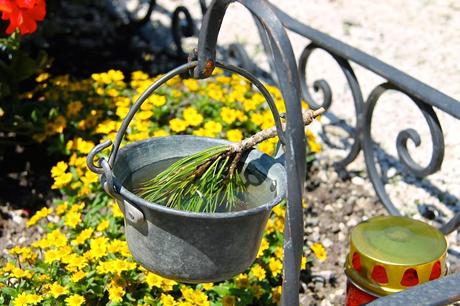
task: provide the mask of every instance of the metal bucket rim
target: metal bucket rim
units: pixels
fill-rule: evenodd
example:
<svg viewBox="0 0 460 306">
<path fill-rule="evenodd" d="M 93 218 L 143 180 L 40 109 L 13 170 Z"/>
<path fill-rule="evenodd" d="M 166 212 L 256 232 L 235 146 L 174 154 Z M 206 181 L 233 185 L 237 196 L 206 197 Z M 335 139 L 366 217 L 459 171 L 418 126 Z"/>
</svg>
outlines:
<svg viewBox="0 0 460 306">
<path fill-rule="evenodd" d="M 286 188 L 281 188 L 281 192 L 273 200 L 269 202 L 255 207 L 240 211 L 234 212 L 205 213 L 199 212 L 192 212 L 174 209 L 158 204 L 150 202 L 136 195 L 123 186 L 114 175 L 114 180 L 119 187 L 119 194 L 125 199 L 129 200 L 132 205 L 139 205 L 148 209 L 177 216 L 202 219 L 224 219 L 241 217 L 259 213 L 261 211 L 269 211 L 283 200 L 286 194 Z M 175 138 L 204 139 L 210 140 L 217 143 L 228 144 L 233 143 L 229 141 L 222 139 L 197 136 L 187 135 L 170 135 L 172 136 L 157 137 L 153 137 L 128 144 L 121 148 L 117 159 L 122 156 L 124 152 L 153 139 Z M 274 158 L 256 149 L 252 149 L 260 153 L 262 155 L 272 159 Z M 284 165 L 282 165 L 282 171 L 284 175 L 286 175 Z M 115 160 L 114 165 L 118 162 Z"/>
</svg>

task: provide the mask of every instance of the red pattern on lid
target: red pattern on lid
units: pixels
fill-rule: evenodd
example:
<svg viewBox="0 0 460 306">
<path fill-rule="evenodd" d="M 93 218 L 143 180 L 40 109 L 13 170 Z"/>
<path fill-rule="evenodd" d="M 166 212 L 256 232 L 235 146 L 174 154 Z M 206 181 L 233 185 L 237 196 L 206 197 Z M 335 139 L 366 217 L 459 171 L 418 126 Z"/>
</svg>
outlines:
<svg viewBox="0 0 460 306">
<path fill-rule="evenodd" d="M 401 285 L 404 286 L 409 287 L 417 285 L 419 282 L 418 275 L 416 270 L 412 268 L 410 268 L 406 270 L 403 276 L 401 281 Z"/>
</svg>

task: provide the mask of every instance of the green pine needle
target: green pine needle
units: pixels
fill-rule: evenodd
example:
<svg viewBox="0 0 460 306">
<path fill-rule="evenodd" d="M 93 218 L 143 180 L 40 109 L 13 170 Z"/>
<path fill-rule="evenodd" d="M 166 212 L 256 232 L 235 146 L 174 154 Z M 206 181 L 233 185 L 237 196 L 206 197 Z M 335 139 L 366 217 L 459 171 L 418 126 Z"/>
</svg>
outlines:
<svg viewBox="0 0 460 306">
<path fill-rule="evenodd" d="M 231 171 L 231 167 L 232 163 L 236 157 L 236 153 L 230 153 L 230 147 L 227 145 L 221 145 L 204 150 L 183 158 L 175 162 L 165 170 L 153 178 L 143 183 L 135 192 L 148 201 L 184 211 L 214 213 L 225 204 L 226 211 L 230 211 L 242 202 L 237 195 L 243 193 L 246 189 L 245 185 L 241 178 L 236 171 Z"/>
</svg>

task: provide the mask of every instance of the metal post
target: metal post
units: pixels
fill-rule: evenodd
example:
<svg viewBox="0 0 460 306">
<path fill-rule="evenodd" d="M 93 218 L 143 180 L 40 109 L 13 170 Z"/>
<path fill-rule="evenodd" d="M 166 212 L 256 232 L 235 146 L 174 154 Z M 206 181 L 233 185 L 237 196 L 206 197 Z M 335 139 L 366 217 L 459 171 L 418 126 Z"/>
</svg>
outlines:
<svg viewBox="0 0 460 306">
<path fill-rule="evenodd" d="M 284 259 L 282 304 L 286 306 L 294 306 L 299 305 L 299 287 L 300 265 L 302 253 L 304 232 L 303 227 L 303 217 L 302 200 L 305 171 L 306 140 L 301 115 L 301 93 L 295 58 L 288 36 L 282 24 L 272 9 L 271 5 L 264 0 L 238 0 L 238 2 L 247 8 L 258 21 L 267 35 L 274 64 L 275 71 L 286 107 L 286 128 L 284 137 L 286 141 L 286 157 L 285 166 L 287 173 L 287 210 L 285 223 Z M 194 71 L 194 77 L 199 78 L 209 77 L 214 69 L 217 37 L 228 5 L 236 0 L 214 0 L 207 10 L 199 36 L 197 55 L 198 64 Z"/>
</svg>

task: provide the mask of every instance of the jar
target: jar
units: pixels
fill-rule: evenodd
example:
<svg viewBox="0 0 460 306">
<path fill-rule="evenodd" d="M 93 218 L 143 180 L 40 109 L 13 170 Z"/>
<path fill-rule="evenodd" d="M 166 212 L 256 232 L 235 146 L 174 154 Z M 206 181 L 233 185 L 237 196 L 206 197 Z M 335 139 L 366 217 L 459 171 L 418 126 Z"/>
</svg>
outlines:
<svg viewBox="0 0 460 306">
<path fill-rule="evenodd" d="M 396 216 L 381 216 L 371 218 L 359 224 L 350 233 L 350 248 L 345 265 L 345 272 L 347 276 L 347 289 L 345 305 L 350 306 L 356 306 L 365 304 L 380 297 L 399 292 L 410 287 L 439 278 L 447 273 L 446 261 L 447 247 L 447 240 L 439 230 L 426 223 L 406 217 Z"/>
</svg>

